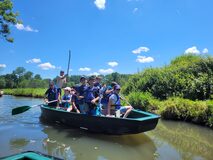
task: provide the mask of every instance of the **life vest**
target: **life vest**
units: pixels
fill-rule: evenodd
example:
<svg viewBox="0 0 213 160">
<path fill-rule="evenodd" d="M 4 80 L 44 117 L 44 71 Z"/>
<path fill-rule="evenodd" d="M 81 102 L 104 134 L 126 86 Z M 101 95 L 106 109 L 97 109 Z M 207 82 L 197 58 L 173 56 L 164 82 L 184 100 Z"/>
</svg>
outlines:
<svg viewBox="0 0 213 160">
<path fill-rule="evenodd" d="M 117 110 L 119 110 L 121 108 L 121 104 L 119 95 L 115 93 L 111 94 L 114 95 L 116 95 L 116 99 L 115 103 L 110 106 L 116 107 L 114 108 Z"/>
<path fill-rule="evenodd" d="M 68 102 L 62 102 L 62 107 L 69 108 L 70 107 L 70 103 Z M 70 100 L 71 99 L 71 95 L 64 95 L 62 98 L 62 100 Z"/>
<path fill-rule="evenodd" d="M 98 89 L 95 87 L 91 87 L 89 86 L 86 90 L 85 92 L 86 96 L 85 97 L 85 101 L 86 103 L 90 103 L 91 101 L 97 97 L 98 93 Z"/>
<path fill-rule="evenodd" d="M 52 88 L 54 89 L 49 88 L 47 93 L 48 95 L 47 94 L 48 101 L 51 101 L 59 99 L 58 98 L 58 92 L 57 88 Z"/>
</svg>

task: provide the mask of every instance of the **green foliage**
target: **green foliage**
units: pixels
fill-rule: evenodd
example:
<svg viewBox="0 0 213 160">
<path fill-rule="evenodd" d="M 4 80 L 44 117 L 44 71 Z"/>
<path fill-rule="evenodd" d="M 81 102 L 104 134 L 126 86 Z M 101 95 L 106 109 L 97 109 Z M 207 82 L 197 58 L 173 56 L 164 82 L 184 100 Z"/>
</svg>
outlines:
<svg viewBox="0 0 213 160">
<path fill-rule="evenodd" d="M 17 19 L 18 13 L 15 13 L 12 11 L 13 7 L 13 2 L 12 4 L 11 0 L 0 0 L 0 37 L 2 37 L 8 41 L 9 42 L 13 42 L 13 38 L 9 37 L 10 33 L 10 28 L 9 28 L 11 24 L 14 25 L 18 23 L 20 23 Z"/>
<path fill-rule="evenodd" d="M 131 105 L 135 108 L 140 109 L 146 111 L 152 111 L 157 109 L 157 102 L 159 102 L 158 100 L 153 97 L 150 93 L 146 92 L 147 93 L 139 92 L 131 92 L 127 97 L 128 100 Z"/>
<path fill-rule="evenodd" d="M 168 100 L 164 101 L 161 102 L 158 107 L 160 108 L 160 111 L 162 118 L 166 119 L 179 120 L 189 121 L 194 123 L 206 125 L 210 127 L 212 127 L 213 123 L 213 117 L 212 119 L 213 113 L 213 101 L 193 101 L 188 99 L 178 98 L 169 98 Z"/>
<path fill-rule="evenodd" d="M 44 94 L 46 90 L 45 88 L 20 88 L 18 89 L 4 89 L 4 94 L 8 94 L 16 96 L 23 96 L 32 97 L 36 97 L 43 98 L 44 96 Z"/>
<path fill-rule="evenodd" d="M 18 67 L 10 74 L 8 74 L 0 76 L 0 88 L 43 88 L 48 87 L 49 81 L 50 80 L 42 80 L 41 76 L 37 74 L 34 78 L 33 76 L 33 73 L 29 71 L 26 71 L 26 69 L 22 67 Z"/>
<path fill-rule="evenodd" d="M 130 77 L 128 81 L 123 88 L 123 92 L 126 94 L 133 92 L 150 92 L 154 97 L 162 99 L 166 99 L 170 97 L 177 96 L 185 98 L 194 100 L 198 99 L 201 100 L 210 99 L 213 92 L 213 57 L 209 56 L 191 55 L 184 55 L 179 57 L 172 61 L 170 65 L 159 68 L 151 68 L 147 69 L 140 73 L 134 75 Z"/>
</svg>

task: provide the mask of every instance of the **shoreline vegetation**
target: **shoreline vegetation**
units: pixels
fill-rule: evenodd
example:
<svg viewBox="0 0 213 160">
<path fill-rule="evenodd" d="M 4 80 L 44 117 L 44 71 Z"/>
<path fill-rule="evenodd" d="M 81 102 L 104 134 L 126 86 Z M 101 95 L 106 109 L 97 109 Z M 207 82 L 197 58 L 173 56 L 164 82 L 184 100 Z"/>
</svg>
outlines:
<svg viewBox="0 0 213 160">
<path fill-rule="evenodd" d="M 100 75 L 103 77 L 102 82 L 108 85 L 113 81 L 119 83 L 122 87 L 122 93 L 130 104 L 135 108 L 141 109 L 145 111 L 156 112 L 154 113 L 160 114 L 163 119 L 177 120 L 190 122 L 213 128 L 213 56 L 205 54 L 206 55 L 200 55 L 188 54 L 177 57 L 168 64 L 162 67 L 144 69 L 143 71 L 131 75 L 129 74 L 120 74 L 116 72 L 106 75 Z M 3 89 L 5 94 L 9 94 L 17 96 L 23 96 L 43 98 L 45 92 L 47 88 L 49 81 L 48 79 L 42 79 L 40 75 L 33 76 L 33 72 L 27 71 L 23 67 L 19 67 L 11 73 L 13 74 L 0 75 L 0 88 L 4 88 Z M 67 78 L 69 82 L 66 86 L 72 86 L 79 83 L 80 75 L 73 75 Z M 4 89 L 5 88 L 11 88 L 9 89 Z"/>
</svg>

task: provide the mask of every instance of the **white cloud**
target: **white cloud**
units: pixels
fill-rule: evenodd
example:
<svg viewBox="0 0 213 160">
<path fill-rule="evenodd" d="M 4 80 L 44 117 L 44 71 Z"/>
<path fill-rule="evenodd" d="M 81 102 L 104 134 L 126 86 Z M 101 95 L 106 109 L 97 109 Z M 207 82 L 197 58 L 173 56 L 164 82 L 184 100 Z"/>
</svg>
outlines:
<svg viewBox="0 0 213 160">
<path fill-rule="evenodd" d="M 0 68 L 6 68 L 6 64 L 0 64 Z"/>
<path fill-rule="evenodd" d="M 95 0 L 94 3 L 98 9 L 103 10 L 105 9 L 106 0 Z"/>
<path fill-rule="evenodd" d="M 198 47 L 194 46 L 185 50 L 184 54 L 200 54 L 200 51 L 196 48 Z"/>
<path fill-rule="evenodd" d="M 25 26 L 22 24 L 17 23 L 15 26 L 18 30 L 23 30 L 29 32 L 38 32 L 38 30 L 36 29 L 31 28 L 29 25 Z"/>
<path fill-rule="evenodd" d="M 202 53 L 207 54 L 208 53 L 208 49 L 206 48 L 204 48 L 202 52 Z"/>
<path fill-rule="evenodd" d="M 91 69 L 92 68 L 85 67 L 83 68 L 79 68 L 79 71 L 90 71 Z"/>
<path fill-rule="evenodd" d="M 41 60 L 38 58 L 32 58 L 34 59 L 27 60 L 26 63 L 41 63 Z"/>
<path fill-rule="evenodd" d="M 118 66 L 118 63 L 114 61 L 110 62 L 108 62 L 108 65 L 112 67 Z"/>
<path fill-rule="evenodd" d="M 106 75 L 104 74 L 110 74 L 114 72 L 114 70 L 109 68 L 110 69 L 99 69 L 99 73 L 102 74 Z"/>
<path fill-rule="evenodd" d="M 133 11 L 133 13 L 136 13 L 138 10 L 138 8 L 134 8 Z"/>
<path fill-rule="evenodd" d="M 146 47 L 140 47 L 132 51 L 133 54 L 140 54 L 142 52 L 148 52 L 150 49 Z"/>
<path fill-rule="evenodd" d="M 149 63 L 154 61 L 154 58 L 150 57 L 142 56 L 137 56 L 136 62 L 143 63 Z"/>
<path fill-rule="evenodd" d="M 89 76 L 95 75 L 96 76 L 101 74 L 97 72 L 92 72 L 94 73 L 90 73 Z"/>
<path fill-rule="evenodd" d="M 47 63 L 39 64 L 38 67 L 44 70 L 55 69 L 56 67 L 50 63 L 48 61 Z"/>
</svg>

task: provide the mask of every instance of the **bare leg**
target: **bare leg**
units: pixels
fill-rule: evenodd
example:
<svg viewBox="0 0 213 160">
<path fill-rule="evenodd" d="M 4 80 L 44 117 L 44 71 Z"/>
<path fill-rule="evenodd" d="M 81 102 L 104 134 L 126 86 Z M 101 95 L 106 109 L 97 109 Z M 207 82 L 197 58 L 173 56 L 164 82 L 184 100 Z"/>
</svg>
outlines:
<svg viewBox="0 0 213 160">
<path fill-rule="evenodd" d="M 126 118 L 129 114 L 133 108 L 132 106 L 128 106 L 127 109 L 127 111 L 125 113 L 123 118 Z"/>
</svg>

